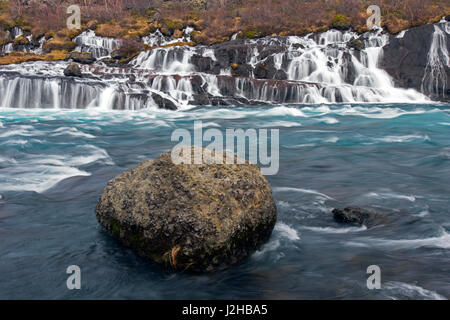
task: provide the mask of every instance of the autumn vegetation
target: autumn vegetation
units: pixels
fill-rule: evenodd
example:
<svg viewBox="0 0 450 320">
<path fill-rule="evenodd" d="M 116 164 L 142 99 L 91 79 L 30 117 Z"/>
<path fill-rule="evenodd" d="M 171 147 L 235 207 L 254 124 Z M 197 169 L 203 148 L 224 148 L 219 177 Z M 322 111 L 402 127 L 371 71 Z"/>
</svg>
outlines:
<svg viewBox="0 0 450 320">
<path fill-rule="evenodd" d="M 0 0 L 0 45 L 12 41 L 5 38 L 5 31 L 17 26 L 37 37 L 44 35 L 52 40 L 46 44 L 46 53 L 56 51 L 61 52 L 73 50 L 72 38 L 85 29 L 94 29 L 97 35 L 125 39 L 123 51 L 130 55 L 136 53 L 131 49 L 140 47 L 134 42 L 141 42 L 140 38 L 158 29 L 164 34 L 178 36 L 187 25 L 193 27 L 192 40 L 197 44 L 210 44 L 229 40 L 232 35 L 239 32 L 238 38 L 252 38 L 273 35 L 303 35 L 311 32 L 322 31 L 333 27 L 352 28 L 360 33 L 366 30 L 366 20 L 369 15 L 365 12 L 369 5 L 378 5 L 382 11 L 382 26 L 391 33 L 397 33 L 404 29 L 440 20 L 442 16 L 450 15 L 450 1 L 446 0 L 266 0 L 190 0 L 186 1 L 140 0 Z M 82 30 L 66 30 L 67 7 L 74 4 L 80 5 Z"/>
</svg>

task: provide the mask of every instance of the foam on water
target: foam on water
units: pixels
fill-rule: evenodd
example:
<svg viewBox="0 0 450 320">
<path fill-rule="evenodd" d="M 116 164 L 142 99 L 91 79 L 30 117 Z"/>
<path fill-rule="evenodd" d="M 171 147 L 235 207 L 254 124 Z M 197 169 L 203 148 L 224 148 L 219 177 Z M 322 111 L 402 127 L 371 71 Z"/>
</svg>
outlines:
<svg viewBox="0 0 450 320">
<path fill-rule="evenodd" d="M 272 252 L 277 252 L 275 259 L 276 261 L 283 256 L 283 253 L 279 250 L 282 245 L 283 240 L 290 242 L 295 242 L 300 240 L 300 237 L 296 230 L 290 226 L 285 223 L 278 221 L 274 228 L 273 235 L 272 239 L 259 250 L 253 254 L 253 258 L 257 259 L 261 259 L 265 255 Z"/>
<path fill-rule="evenodd" d="M 367 194 L 366 195 L 366 196 L 374 198 L 383 199 L 395 199 L 406 200 L 411 202 L 415 202 L 416 200 L 416 196 L 410 195 L 405 195 L 399 194 L 392 192 L 371 192 Z"/>
<path fill-rule="evenodd" d="M 367 230 L 367 226 L 355 227 L 342 228 L 324 227 L 316 227 L 302 226 L 302 229 L 310 230 L 311 231 L 323 233 L 340 234 L 359 232 Z"/>
<path fill-rule="evenodd" d="M 375 298 L 421 298 L 416 288 L 409 294 L 383 288 L 390 279 L 417 286 L 448 297 L 447 285 L 449 248 L 448 154 L 449 150 L 447 127 L 438 123 L 450 123 L 447 105 L 345 105 L 222 107 L 200 108 L 173 112 L 162 110 L 144 110 L 133 112 L 95 108 L 79 110 L 35 109 L 0 109 L 0 193 L 6 198 L 0 203 L 1 231 L 7 235 L 0 246 L 2 286 L 7 288 L 8 297 L 29 298 L 35 292 L 40 292 L 40 298 L 60 298 L 68 294 L 65 287 L 42 287 L 42 280 L 55 274 L 75 256 L 79 263 L 103 280 L 95 291 L 82 291 L 80 298 L 150 298 L 276 298 L 288 292 L 291 297 L 340 299 Z M 269 241 L 249 259 L 238 265 L 220 272 L 222 280 L 217 288 L 217 277 L 168 276 L 159 267 L 146 263 L 98 231 L 93 211 L 107 181 L 125 170 L 171 149 L 177 143 L 169 141 L 174 128 L 192 130 L 194 120 L 202 120 L 208 128 L 268 128 L 275 124 L 280 127 L 280 173 L 268 177 L 278 209 L 277 223 Z M 371 228 L 340 225 L 333 221 L 332 208 L 348 205 L 379 207 L 388 216 L 384 224 Z M 385 270 L 394 270 L 382 283 L 383 290 L 366 290 L 365 278 L 358 277 L 370 264 L 378 264 Z M 383 143 L 363 144 L 374 138 L 409 136 L 431 137 L 431 142 L 419 138 L 387 145 Z M 353 108 L 364 114 L 381 113 L 392 109 L 403 117 L 364 118 L 347 111 Z M 316 144 L 317 148 L 297 150 L 287 147 L 309 143 Z M 340 122 L 331 125 L 316 120 L 331 116 Z M 22 267 L 17 272 L 16 263 L 19 256 Z M 26 144 L 7 144 L 16 141 L 27 140 Z M 52 252 L 52 259 L 48 259 L 49 248 Z M 42 259 L 36 259 L 39 252 L 43 254 Z M 126 268 L 127 279 L 122 279 Z M 36 273 L 36 266 L 43 272 Z"/>
<path fill-rule="evenodd" d="M 420 239 L 390 239 L 370 238 L 370 237 L 358 239 L 358 242 L 346 242 L 347 245 L 359 247 L 376 247 L 387 248 L 395 250 L 405 249 L 409 249 L 411 250 L 426 247 L 433 248 L 446 249 L 450 249 L 450 235 L 445 230 L 441 229 L 441 235 L 439 236 L 432 237 Z"/>
<path fill-rule="evenodd" d="M 388 291 L 386 294 L 399 296 L 400 299 L 404 299 L 405 297 L 409 299 L 440 300 L 446 300 L 448 299 L 434 291 L 428 290 L 424 288 L 419 286 L 397 281 L 390 281 L 385 284 L 381 286 L 383 291 Z M 392 298 L 396 299 L 395 296 Z"/>
<path fill-rule="evenodd" d="M 291 227 L 288 225 L 282 222 L 278 222 L 275 226 L 274 230 L 279 233 L 280 237 L 283 237 L 288 239 L 289 240 L 293 241 L 300 240 L 300 238 L 296 230 Z"/>
<path fill-rule="evenodd" d="M 406 135 L 404 136 L 387 136 L 379 138 L 374 138 L 371 140 L 377 141 L 391 143 L 401 143 L 414 141 L 416 140 L 429 141 L 431 140 L 428 135 Z"/>
<path fill-rule="evenodd" d="M 289 187 L 276 187 L 272 189 L 275 192 L 297 192 L 301 193 L 310 194 L 316 195 L 330 200 L 332 200 L 334 199 L 326 195 L 315 190 L 306 189 Z"/>
<path fill-rule="evenodd" d="M 76 154 L 57 155 L 53 154 L 38 154 L 26 153 L 17 158 L 12 162 L 8 159 L 4 159 L 8 166 L 0 169 L 0 178 L 3 182 L 0 186 L 0 191 L 33 191 L 41 193 L 51 188 L 61 181 L 68 178 L 78 176 L 89 176 L 90 173 L 78 167 L 99 161 L 103 161 L 106 165 L 112 165 L 113 163 L 107 152 L 105 150 L 93 145 L 81 145 L 73 148 L 73 150 Z"/>
</svg>

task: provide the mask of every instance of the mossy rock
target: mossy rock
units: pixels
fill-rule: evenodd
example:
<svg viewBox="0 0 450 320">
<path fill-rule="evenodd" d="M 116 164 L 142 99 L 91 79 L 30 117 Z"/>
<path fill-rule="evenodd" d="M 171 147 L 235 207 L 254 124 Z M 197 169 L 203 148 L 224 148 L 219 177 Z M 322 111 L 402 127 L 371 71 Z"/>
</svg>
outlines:
<svg viewBox="0 0 450 320">
<path fill-rule="evenodd" d="M 164 35 L 170 37 L 168 36 L 172 36 L 173 32 L 174 31 L 170 29 L 165 27 L 162 27 L 160 30 L 160 32 Z"/>
<path fill-rule="evenodd" d="M 262 33 L 257 30 L 248 30 L 250 31 L 245 31 L 238 34 L 237 37 L 239 39 L 251 39 L 259 37 L 263 36 L 262 35 Z"/>
<path fill-rule="evenodd" d="M 183 37 L 183 32 L 180 30 L 175 30 L 173 36 L 174 38 L 178 39 Z"/>
<path fill-rule="evenodd" d="M 336 14 L 332 22 L 332 27 L 340 30 L 344 30 L 350 28 L 350 24 L 348 20 L 344 15 L 340 14 Z"/>
<path fill-rule="evenodd" d="M 45 33 L 45 37 L 46 39 L 55 38 L 56 35 L 54 31 L 49 31 Z"/>
<path fill-rule="evenodd" d="M 241 261 L 257 250 L 269 239 L 276 221 L 276 207 L 269 184 L 257 166 L 248 163 L 240 164 L 212 164 L 212 154 L 208 150 L 204 155 L 202 164 L 173 164 L 170 151 L 163 154 L 153 161 L 145 161 L 133 170 L 127 170 L 108 183 L 96 207 L 96 217 L 103 229 L 121 243 L 134 249 L 140 255 L 152 261 L 175 270 L 199 272 L 219 270 Z M 201 147 L 185 147 L 182 152 L 205 152 Z M 219 155 L 225 162 L 226 153 Z M 231 155 L 236 162 L 236 157 Z"/>
<path fill-rule="evenodd" d="M 23 36 L 20 36 L 18 37 L 13 40 L 13 44 L 17 46 L 18 45 L 26 45 L 30 44 L 30 42 L 27 38 Z"/>
<path fill-rule="evenodd" d="M 86 28 L 91 30 L 95 30 L 97 27 L 99 23 L 97 20 L 91 20 L 86 24 Z"/>
<path fill-rule="evenodd" d="M 12 42 L 11 39 L 7 38 L 0 38 L 0 46 L 3 46 L 4 45 Z"/>
<path fill-rule="evenodd" d="M 181 22 L 167 19 L 164 20 L 164 25 L 173 32 L 174 30 L 181 29 L 183 28 L 183 24 Z"/>
<path fill-rule="evenodd" d="M 67 39 L 60 39 L 56 38 L 47 42 L 43 45 L 43 50 L 47 52 L 48 52 L 56 50 L 72 51 L 76 46 L 77 45 L 73 42 Z"/>
<path fill-rule="evenodd" d="M 91 52 L 79 52 L 73 51 L 68 55 L 67 59 L 71 59 L 75 62 L 85 64 L 92 64 L 96 60 Z"/>
</svg>

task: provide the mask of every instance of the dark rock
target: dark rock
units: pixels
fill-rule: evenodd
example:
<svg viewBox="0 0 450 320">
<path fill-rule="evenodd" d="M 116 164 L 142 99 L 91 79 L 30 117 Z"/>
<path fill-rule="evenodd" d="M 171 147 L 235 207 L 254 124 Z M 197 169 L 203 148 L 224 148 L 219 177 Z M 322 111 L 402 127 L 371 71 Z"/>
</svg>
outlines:
<svg viewBox="0 0 450 320">
<path fill-rule="evenodd" d="M 260 79 L 267 79 L 268 77 L 269 71 L 266 64 L 264 63 L 260 63 L 255 67 L 254 74 L 255 78 Z"/>
<path fill-rule="evenodd" d="M 278 70 L 275 68 L 275 64 L 273 56 L 271 56 L 266 59 L 266 61 L 262 62 L 255 66 L 254 73 L 255 78 L 260 79 L 268 79 L 287 80 L 287 76 L 286 72 L 282 70 Z"/>
<path fill-rule="evenodd" d="M 288 76 L 285 71 L 281 70 L 277 70 L 274 75 L 273 78 L 273 79 L 280 80 L 287 80 L 288 78 Z"/>
<path fill-rule="evenodd" d="M 111 58 L 117 60 L 119 60 L 127 58 L 128 54 L 127 54 L 126 50 L 116 49 L 118 50 L 113 50 L 110 54 Z"/>
<path fill-rule="evenodd" d="M 169 28 L 164 27 L 160 29 L 160 31 L 163 35 L 168 37 L 172 36 L 173 32 L 173 30 Z"/>
<path fill-rule="evenodd" d="M 334 219 L 338 222 L 342 223 L 346 223 L 353 224 L 361 226 L 362 225 L 371 226 L 379 223 L 383 216 L 383 215 L 377 212 L 364 209 L 357 207 L 347 207 L 343 209 L 335 209 L 332 211 Z"/>
<path fill-rule="evenodd" d="M 348 83 L 353 84 L 356 79 L 357 75 L 357 71 L 352 61 L 352 57 L 350 53 L 344 51 L 343 55 L 342 72 L 343 75 L 345 75 L 345 82 Z"/>
<path fill-rule="evenodd" d="M 96 207 L 96 216 L 103 229 L 121 243 L 134 249 L 143 257 L 176 270 L 198 272 L 219 270 L 236 263 L 247 257 L 260 247 L 269 239 L 276 221 L 276 208 L 269 184 L 256 165 L 246 164 L 241 165 L 213 164 L 210 156 L 204 157 L 203 164 L 174 164 L 171 159 L 171 153 L 167 152 L 153 161 L 145 161 L 133 170 L 127 170 L 108 183 Z M 197 147 L 187 147 L 182 150 L 188 152 L 205 149 Z"/>
<path fill-rule="evenodd" d="M 158 106 L 158 107 L 162 109 L 173 110 L 177 110 L 177 106 L 176 105 L 173 101 L 162 96 L 156 93 L 153 93 L 151 96 L 153 100 Z"/>
<path fill-rule="evenodd" d="M 111 58 L 104 58 L 106 59 L 102 59 L 101 62 L 106 64 L 107 66 L 112 67 L 122 67 L 127 66 L 126 62 L 125 64 L 120 63 L 116 60 Z"/>
<path fill-rule="evenodd" d="M 232 71 L 233 76 L 244 77 L 249 77 L 251 74 L 252 68 L 250 65 L 244 64 L 238 64 L 235 70 L 234 68 Z"/>
<path fill-rule="evenodd" d="M 213 68 L 214 63 L 212 59 L 208 57 L 204 57 L 200 55 L 196 54 L 191 57 L 191 63 L 196 66 L 197 71 L 202 72 L 210 72 Z"/>
<path fill-rule="evenodd" d="M 252 48 L 247 44 L 243 41 L 230 41 L 232 42 L 227 42 L 219 44 L 215 48 L 215 55 L 219 63 L 222 68 L 228 68 L 230 65 L 235 63 L 239 65 L 242 65 L 247 63 L 250 56 L 251 56 Z"/>
<path fill-rule="evenodd" d="M 364 44 L 362 40 L 358 39 L 352 39 L 348 44 L 349 48 L 356 49 L 354 50 L 361 51 L 363 48 L 364 50 Z"/>
<path fill-rule="evenodd" d="M 80 67 L 76 64 L 72 63 L 64 70 L 64 74 L 65 76 L 78 77 L 82 77 L 82 75 Z"/>
<path fill-rule="evenodd" d="M 83 64 L 90 64 L 94 63 L 96 59 L 93 57 L 92 53 L 88 52 L 71 52 L 67 58 L 70 59 L 71 59 L 75 62 Z"/>
</svg>

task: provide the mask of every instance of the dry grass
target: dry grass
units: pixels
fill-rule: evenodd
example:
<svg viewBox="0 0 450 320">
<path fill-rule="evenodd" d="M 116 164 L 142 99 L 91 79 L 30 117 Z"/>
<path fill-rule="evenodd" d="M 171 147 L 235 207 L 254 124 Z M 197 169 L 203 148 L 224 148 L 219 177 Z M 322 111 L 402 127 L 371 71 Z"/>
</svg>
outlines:
<svg viewBox="0 0 450 320">
<path fill-rule="evenodd" d="M 104 37 L 122 38 L 125 33 L 127 32 L 126 28 L 122 27 L 115 21 L 110 21 L 112 22 L 108 23 L 99 24 L 96 29 L 96 35 Z"/>
<path fill-rule="evenodd" d="M 69 52 L 66 51 L 56 50 L 49 53 L 39 55 L 31 54 L 27 54 L 23 52 L 12 52 L 8 55 L 0 57 L 0 65 L 15 64 L 32 61 L 51 61 L 64 60 Z"/>
<path fill-rule="evenodd" d="M 48 51 L 46 52 L 55 51 L 69 51 L 73 50 L 76 46 L 77 45 L 68 38 L 61 38 L 57 36 L 55 38 L 47 42 L 43 45 L 43 50 Z"/>
<path fill-rule="evenodd" d="M 200 44 L 210 44 L 229 40 L 232 34 L 241 31 L 239 38 L 252 38 L 271 35 L 301 35 L 311 32 L 323 31 L 334 26 L 348 25 L 360 32 L 367 30 L 366 25 L 368 2 L 363 0 L 226 0 L 190 1 L 134 0 L 76 0 L 71 3 L 80 5 L 82 16 L 82 26 L 81 30 L 67 30 L 65 25 L 67 16 L 66 11 L 67 2 L 62 0 L 42 1 L 10 0 L 8 2 L 0 1 L 0 43 L 6 43 L 11 40 L 6 39 L 4 31 L 16 26 L 32 32 L 37 37 L 44 35 L 55 38 L 45 46 L 48 51 L 57 50 L 72 50 L 74 45 L 70 42 L 82 29 L 94 29 L 99 36 L 129 39 L 136 41 L 141 37 L 159 29 L 166 35 L 180 35 L 181 30 L 187 26 L 193 26 L 196 30 L 193 34 L 194 42 Z M 443 15 L 450 15 L 450 2 L 446 0 L 371 0 L 370 4 L 379 5 L 382 11 L 382 25 L 393 33 L 415 26 L 438 21 Z M 190 43 L 179 43 L 174 45 L 193 45 Z"/>
<path fill-rule="evenodd" d="M 173 269 L 177 269 L 177 256 L 181 248 L 179 246 L 175 246 L 173 247 L 163 255 L 163 260 L 164 260 L 166 264 L 170 265 Z"/>
</svg>

